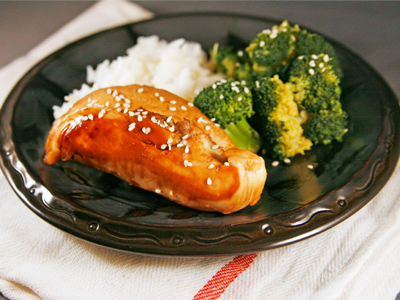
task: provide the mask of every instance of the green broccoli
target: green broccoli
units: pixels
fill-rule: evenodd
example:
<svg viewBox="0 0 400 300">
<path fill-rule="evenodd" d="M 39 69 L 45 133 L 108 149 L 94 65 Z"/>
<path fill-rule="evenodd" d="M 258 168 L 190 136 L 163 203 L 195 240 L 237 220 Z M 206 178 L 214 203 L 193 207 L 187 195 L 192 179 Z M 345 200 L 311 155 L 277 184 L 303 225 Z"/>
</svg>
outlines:
<svg viewBox="0 0 400 300">
<path fill-rule="evenodd" d="M 241 81 L 244 80 L 251 83 L 252 79 L 251 65 L 249 63 L 248 55 L 245 51 L 238 49 L 232 46 L 220 46 L 216 43 L 213 48 L 210 52 L 210 60 L 215 70 L 224 74 L 230 79 L 233 79 Z"/>
<path fill-rule="evenodd" d="M 337 77 L 340 78 L 344 75 L 340 66 L 339 60 L 336 54 L 333 46 L 320 35 L 315 33 L 311 33 L 306 30 L 300 30 L 296 35 L 296 56 L 305 56 L 314 54 L 318 55 L 323 53 L 328 55 L 330 59 L 330 62 Z"/>
<path fill-rule="evenodd" d="M 283 74 L 289 66 L 296 53 L 295 43 L 296 39 L 295 35 L 299 30 L 298 26 L 291 27 L 287 21 L 283 21 L 279 26 L 274 25 L 271 30 L 267 29 L 258 34 L 256 38 L 254 38 L 246 49 L 251 62 L 254 75 L 258 78 L 266 77 L 270 77 L 276 74 Z"/>
<path fill-rule="evenodd" d="M 222 80 L 213 84 L 212 86 L 205 88 L 198 94 L 194 100 L 194 105 L 200 109 L 205 115 L 212 119 L 222 127 L 238 148 L 245 149 L 256 152 L 261 148 L 261 139 L 258 133 L 250 125 L 247 120 L 254 114 L 253 108 L 252 95 L 248 87 L 231 79 L 229 80 Z"/>
<path fill-rule="evenodd" d="M 304 136 L 311 140 L 315 144 L 327 144 L 334 140 L 341 141 L 347 125 L 347 115 L 342 109 L 340 99 L 341 92 L 339 79 L 334 72 L 331 58 L 326 54 L 310 55 L 298 57 L 293 63 L 289 71 L 289 78 L 288 82 L 292 84 L 292 89 L 295 100 L 299 106 L 300 114 L 307 116 L 303 125 L 304 131 Z"/>
<path fill-rule="evenodd" d="M 298 107 L 294 99 L 290 84 L 284 83 L 280 80 L 278 74 L 273 77 L 261 79 L 256 82 L 252 90 L 255 114 L 250 120 L 251 124 L 257 129 L 263 139 L 263 145 L 268 153 L 274 158 L 280 159 L 293 156 L 297 154 L 304 154 L 304 151 L 310 149 L 312 145 L 311 141 L 303 136 L 303 129 L 301 125 L 301 117 L 299 114 Z"/>
</svg>

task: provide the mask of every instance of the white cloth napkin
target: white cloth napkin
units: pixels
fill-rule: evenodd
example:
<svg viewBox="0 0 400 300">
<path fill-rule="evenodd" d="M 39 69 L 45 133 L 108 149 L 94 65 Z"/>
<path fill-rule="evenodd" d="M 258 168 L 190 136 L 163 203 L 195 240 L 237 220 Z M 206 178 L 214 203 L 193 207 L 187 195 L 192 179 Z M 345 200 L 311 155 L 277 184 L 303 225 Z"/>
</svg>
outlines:
<svg viewBox="0 0 400 300">
<path fill-rule="evenodd" d="M 12 300 L 31 300 L 46 299 L 50 300 L 109 299 L 192 299 L 217 274 L 226 274 L 226 268 L 234 257 L 198 258 L 147 257 L 108 249 L 83 241 L 53 227 L 35 215 L 17 197 L 0 173 L 0 292 Z M 400 288 L 400 172 L 399 166 L 391 179 L 381 192 L 366 206 L 347 220 L 327 231 L 304 241 L 284 247 L 259 253 L 247 269 L 230 283 L 219 299 L 283 299 L 287 300 L 332 299 L 383 299 L 394 300 Z M 69 42 L 88 34 L 123 23 L 149 18 L 153 15 L 133 3 L 116 1 L 97 3 L 29 53 L 0 70 L 0 101 L 3 101 L 18 79 L 39 60 Z M 196 299 L 217 299 L 204 296 Z"/>
</svg>

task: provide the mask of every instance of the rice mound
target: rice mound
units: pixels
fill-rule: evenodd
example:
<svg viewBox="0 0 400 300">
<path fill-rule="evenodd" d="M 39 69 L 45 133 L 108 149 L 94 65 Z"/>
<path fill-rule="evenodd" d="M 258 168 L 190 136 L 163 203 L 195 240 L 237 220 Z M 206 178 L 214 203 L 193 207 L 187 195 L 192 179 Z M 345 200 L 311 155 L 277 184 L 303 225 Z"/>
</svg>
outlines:
<svg viewBox="0 0 400 300">
<path fill-rule="evenodd" d="M 139 37 L 136 45 L 127 50 L 127 56 L 121 56 L 111 62 L 106 60 L 99 64 L 94 70 L 92 66 L 87 66 L 87 83 L 84 83 L 79 90 L 75 89 L 72 93 L 65 97 L 65 101 L 62 106 L 53 106 L 54 116 L 57 119 L 68 111 L 73 105 L 76 102 L 91 92 L 101 88 L 133 84 L 138 84 L 147 85 L 166 90 L 192 102 L 195 97 L 204 87 L 208 87 L 216 81 L 223 79 L 225 75 L 213 73 L 207 59 L 206 53 L 202 50 L 201 45 L 195 42 L 190 42 L 183 39 L 178 39 L 169 43 L 165 40 L 161 40 L 158 36 L 150 36 L 148 37 Z"/>
</svg>

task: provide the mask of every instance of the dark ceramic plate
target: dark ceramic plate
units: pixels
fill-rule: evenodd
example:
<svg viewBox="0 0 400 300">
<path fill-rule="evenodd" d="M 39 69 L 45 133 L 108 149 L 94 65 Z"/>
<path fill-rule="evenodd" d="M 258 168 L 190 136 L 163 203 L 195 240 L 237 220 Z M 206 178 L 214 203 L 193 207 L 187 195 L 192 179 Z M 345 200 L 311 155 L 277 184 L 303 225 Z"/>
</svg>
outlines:
<svg viewBox="0 0 400 300">
<path fill-rule="evenodd" d="M 145 254 L 186 256 L 236 254 L 260 251 L 296 242 L 326 230 L 352 215 L 375 196 L 391 176 L 399 157 L 399 142 L 400 114 L 397 99 L 379 75 L 366 63 L 346 48 L 333 41 L 344 71 L 342 103 L 350 118 L 349 130 L 343 142 L 324 147 L 316 147 L 304 156 L 295 157 L 290 164 L 281 164 L 277 167 L 271 167 L 271 159 L 265 157 L 269 174 L 265 189 L 258 204 L 231 215 L 201 212 L 179 206 L 157 195 L 131 186 L 111 176 L 75 163 L 63 163 L 53 166 L 43 165 L 44 143 L 52 123 L 52 106 L 61 104 L 64 96 L 85 82 L 86 65 L 96 65 L 106 59 L 114 59 L 135 43 L 138 36 L 158 35 L 169 41 L 179 38 L 200 42 L 205 49 L 211 48 L 214 42 L 225 43 L 241 40 L 247 43 L 259 32 L 279 22 L 269 19 L 235 15 L 206 13 L 165 16 L 108 30 L 73 43 L 46 58 L 28 72 L 12 90 L 1 111 L 1 161 L 3 171 L 17 194 L 30 209 L 46 221 L 63 230 L 88 241 L 116 249 Z"/>
</svg>

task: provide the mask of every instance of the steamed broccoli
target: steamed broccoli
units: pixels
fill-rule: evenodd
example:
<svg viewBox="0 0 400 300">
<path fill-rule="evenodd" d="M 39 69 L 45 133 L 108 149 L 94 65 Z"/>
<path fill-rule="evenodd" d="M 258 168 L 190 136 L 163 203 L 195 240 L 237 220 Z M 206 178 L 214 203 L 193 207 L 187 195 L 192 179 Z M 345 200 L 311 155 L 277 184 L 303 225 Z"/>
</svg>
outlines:
<svg viewBox="0 0 400 300">
<path fill-rule="evenodd" d="M 236 48 L 232 46 L 220 46 L 216 43 L 213 48 L 210 52 L 210 59 L 213 66 L 216 71 L 225 74 L 228 78 L 237 80 L 241 81 L 244 80 L 250 82 L 252 81 L 252 74 L 247 52 Z"/>
<path fill-rule="evenodd" d="M 245 149 L 256 152 L 261 148 L 261 139 L 259 135 L 250 125 L 247 120 L 254 114 L 253 108 L 252 95 L 248 87 L 233 80 L 222 80 L 209 87 L 205 88 L 198 94 L 194 100 L 194 105 L 200 109 L 205 115 L 212 119 L 222 127 L 238 148 Z"/>
<path fill-rule="evenodd" d="M 299 114 L 298 107 L 293 97 L 290 84 L 283 83 L 280 79 L 278 75 L 273 76 L 275 77 L 258 80 L 252 90 L 253 95 L 255 115 L 250 121 L 253 125 L 260 133 L 263 139 L 263 145 L 269 154 L 274 158 L 280 159 L 293 156 L 297 154 L 304 154 L 304 151 L 310 149 L 312 145 L 311 141 L 303 136 L 303 129 L 301 126 L 301 117 Z"/>
<path fill-rule="evenodd" d="M 315 54 L 318 55 L 322 53 L 328 55 L 330 59 L 330 63 L 332 66 L 333 70 L 338 78 L 342 78 L 343 74 L 338 58 L 332 45 L 323 38 L 322 36 L 315 33 L 311 33 L 306 30 L 302 30 L 297 33 L 296 38 L 296 56 L 300 56 L 311 55 Z"/>
<path fill-rule="evenodd" d="M 246 49 L 247 52 L 252 65 L 252 71 L 257 78 L 270 77 L 276 74 L 283 74 L 296 54 L 296 50 L 295 43 L 296 39 L 295 35 L 299 30 L 298 26 L 291 27 L 287 21 L 283 21 L 278 27 L 277 25 L 273 26 L 271 30 L 267 29 L 258 34 L 256 38 L 254 38 Z"/>
<path fill-rule="evenodd" d="M 339 85 L 340 81 L 336 75 L 331 64 L 332 60 L 329 55 L 323 54 L 315 55 L 300 56 L 293 62 L 289 72 L 289 83 L 291 83 L 295 101 L 296 101 L 301 111 L 305 112 L 307 118 L 303 126 L 304 130 L 304 136 L 311 140 L 315 144 L 327 144 L 334 140 L 341 141 L 347 125 L 347 115 L 342 109 L 340 99 L 341 90 Z"/>
</svg>

